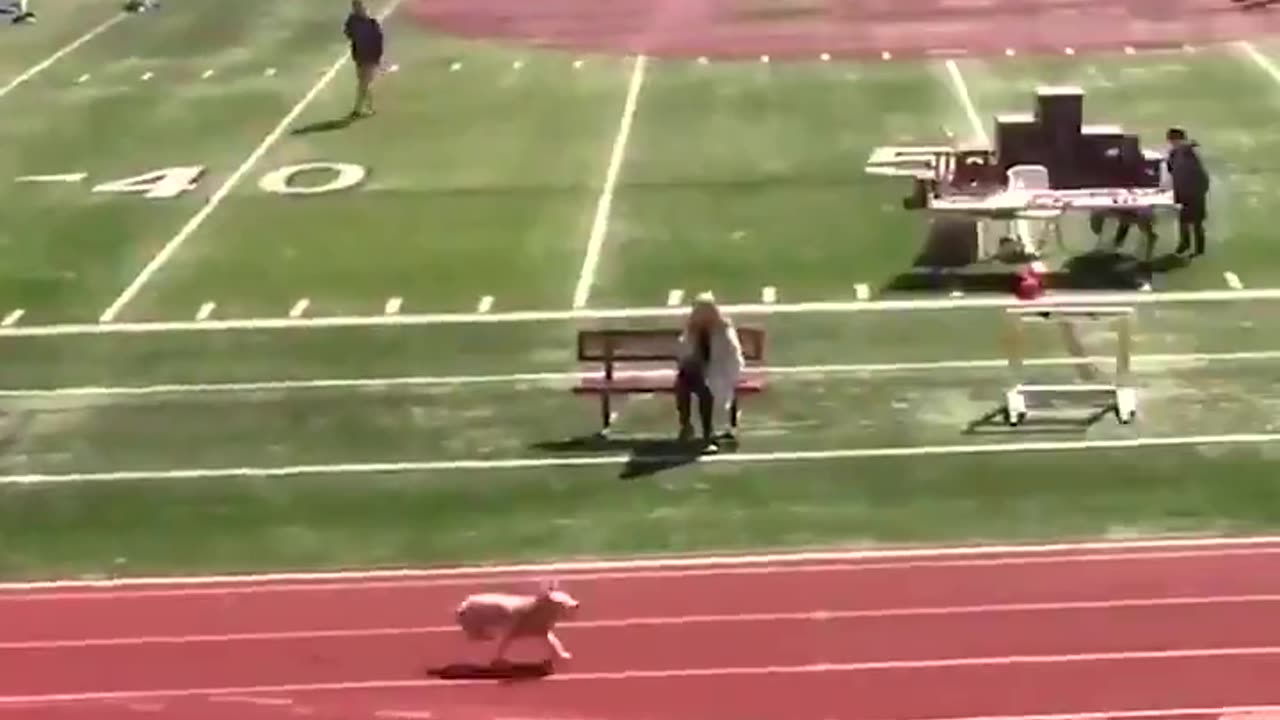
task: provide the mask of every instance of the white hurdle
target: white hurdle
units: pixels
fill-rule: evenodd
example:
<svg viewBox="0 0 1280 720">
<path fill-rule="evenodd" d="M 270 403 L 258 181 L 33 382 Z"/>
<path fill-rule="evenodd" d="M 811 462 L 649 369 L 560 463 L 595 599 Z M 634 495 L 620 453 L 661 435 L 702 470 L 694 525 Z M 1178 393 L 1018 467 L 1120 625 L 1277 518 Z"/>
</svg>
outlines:
<svg viewBox="0 0 1280 720">
<path fill-rule="evenodd" d="M 1037 305 L 1011 308 L 1006 311 L 1006 350 L 1012 382 L 1005 395 L 1005 420 L 1012 427 L 1026 420 L 1028 413 L 1027 395 L 1037 393 L 1065 394 L 1076 393 L 1092 394 L 1107 393 L 1112 395 L 1116 419 L 1123 424 L 1131 422 L 1137 415 L 1137 394 L 1131 377 L 1132 341 L 1134 308 L 1121 306 L 1053 305 Z M 1059 322 L 1067 345 L 1078 344 L 1071 322 L 1080 320 L 1107 323 L 1115 329 L 1117 337 L 1115 376 L 1112 383 L 1037 384 L 1024 381 L 1024 325 L 1030 322 Z M 1078 352 L 1082 357 L 1088 353 Z"/>
</svg>

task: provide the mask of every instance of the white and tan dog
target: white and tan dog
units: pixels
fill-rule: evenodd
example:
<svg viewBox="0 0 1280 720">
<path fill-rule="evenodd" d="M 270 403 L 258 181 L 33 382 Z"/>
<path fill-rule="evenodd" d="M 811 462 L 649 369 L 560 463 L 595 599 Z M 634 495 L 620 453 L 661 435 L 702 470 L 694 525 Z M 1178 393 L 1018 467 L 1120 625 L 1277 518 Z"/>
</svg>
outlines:
<svg viewBox="0 0 1280 720">
<path fill-rule="evenodd" d="M 470 641 L 487 641 L 499 637 L 495 662 L 505 662 L 505 654 L 511 642 L 519 638 L 542 638 L 559 659 L 568 660 L 571 656 L 553 631 L 557 623 L 575 616 L 580 603 L 553 581 L 545 585 L 537 595 L 523 595 L 500 593 L 487 593 L 473 594 L 462 601 L 456 611 L 456 621 Z"/>
</svg>

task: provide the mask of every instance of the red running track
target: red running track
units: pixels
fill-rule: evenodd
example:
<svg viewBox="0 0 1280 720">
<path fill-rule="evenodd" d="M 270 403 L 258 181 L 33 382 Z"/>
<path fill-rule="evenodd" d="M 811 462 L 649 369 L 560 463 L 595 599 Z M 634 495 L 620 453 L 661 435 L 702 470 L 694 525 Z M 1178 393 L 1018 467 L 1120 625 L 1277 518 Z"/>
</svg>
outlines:
<svg viewBox="0 0 1280 720">
<path fill-rule="evenodd" d="M 460 596 L 476 590 L 518 589 L 532 578 L 522 573 L 422 574 L 401 579 L 357 576 L 110 587 L 0 588 L 0 720 L 278 720 L 282 718 L 478 720 L 928 720 L 940 718 L 1077 718 L 1094 712 L 1118 719 L 1200 720 L 1248 707 L 1280 705 L 1280 553 L 1279 542 L 1188 547 L 1117 547 L 1090 550 L 857 557 L 751 564 L 729 562 L 610 568 L 560 573 L 570 590 L 583 602 L 584 616 L 560 633 L 576 657 L 548 678 L 518 682 L 442 680 L 428 676 L 428 668 L 486 659 L 487 648 L 469 647 L 447 623 Z"/>
</svg>

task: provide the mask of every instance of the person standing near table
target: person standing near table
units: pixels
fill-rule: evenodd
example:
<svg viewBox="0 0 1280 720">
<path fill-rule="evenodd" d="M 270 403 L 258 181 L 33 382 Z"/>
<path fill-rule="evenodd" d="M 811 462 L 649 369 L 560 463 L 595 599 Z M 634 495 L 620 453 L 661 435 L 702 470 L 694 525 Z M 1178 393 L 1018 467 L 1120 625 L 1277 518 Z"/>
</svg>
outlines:
<svg viewBox="0 0 1280 720">
<path fill-rule="evenodd" d="M 744 364 L 742 349 L 734 325 L 721 311 L 711 293 L 702 293 L 695 299 L 684 330 L 679 339 L 680 349 L 675 389 L 681 441 L 686 441 L 692 438 L 691 408 L 693 396 L 698 398 L 704 450 L 710 454 L 718 451 L 713 427 L 715 408 L 728 408 L 733 400 L 736 385 Z"/>
<path fill-rule="evenodd" d="M 344 26 L 344 33 L 350 43 L 351 55 L 356 72 L 357 85 L 355 102 L 351 114 L 352 118 L 374 115 L 374 110 L 371 86 L 381 65 L 384 51 L 384 36 L 379 21 L 368 14 L 363 0 L 352 0 L 351 9 Z"/>
<path fill-rule="evenodd" d="M 1166 164 L 1172 183 L 1175 202 L 1179 203 L 1179 240 L 1175 253 L 1182 255 L 1190 251 L 1193 257 L 1204 254 L 1206 241 L 1204 225 L 1207 215 L 1207 197 L 1210 187 L 1210 179 L 1197 152 L 1198 143 L 1188 139 L 1186 132 L 1180 128 L 1170 128 L 1166 134 L 1169 146 Z"/>
</svg>

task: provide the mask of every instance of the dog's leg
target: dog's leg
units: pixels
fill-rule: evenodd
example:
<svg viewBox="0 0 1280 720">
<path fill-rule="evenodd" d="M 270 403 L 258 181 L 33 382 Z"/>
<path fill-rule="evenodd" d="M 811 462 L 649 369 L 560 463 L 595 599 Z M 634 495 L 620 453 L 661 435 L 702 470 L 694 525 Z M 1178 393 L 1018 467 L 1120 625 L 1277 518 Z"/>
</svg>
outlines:
<svg viewBox="0 0 1280 720">
<path fill-rule="evenodd" d="M 514 637 L 514 629 L 509 629 L 503 633 L 497 647 L 493 663 L 497 666 L 507 665 L 506 653 Z"/>
<path fill-rule="evenodd" d="M 553 631 L 548 631 L 546 635 L 546 639 L 553 652 L 562 660 L 568 660 L 572 658 L 571 654 L 566 650 L 561 642 Z"/>
</svg>

